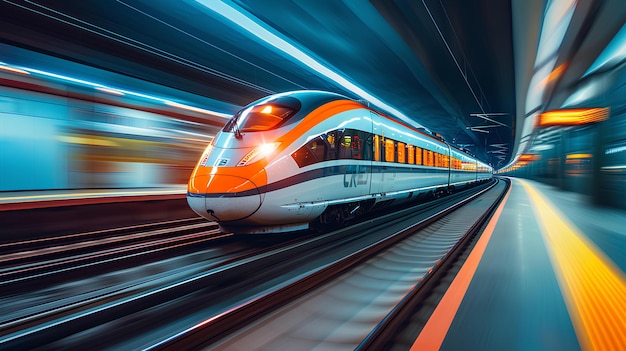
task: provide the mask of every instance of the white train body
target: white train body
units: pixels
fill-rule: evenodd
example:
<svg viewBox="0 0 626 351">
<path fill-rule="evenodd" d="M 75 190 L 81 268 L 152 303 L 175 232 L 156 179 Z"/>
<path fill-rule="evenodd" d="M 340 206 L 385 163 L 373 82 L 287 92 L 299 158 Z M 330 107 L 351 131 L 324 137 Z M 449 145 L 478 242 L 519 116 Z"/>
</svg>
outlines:
<svg viewBox="0 0 626 351">
<path fill-rule="evenodd" d="M 209 146 L 198 163 L 189 181 L 188 202 L 193 210 L 207 219 L 217 221 L 224 230 L 239 233 L 270 233 L 305 229 L 315 220 L 326 222 L 340 221 L 393 202 L 410 199 L 427 194 L 438 194 L 491 178 L 493 169 L 468 155 L 433 137 L 420 132 L 378 113 L 359 103 L 336 94 L 314 91 L 301 91 L 270 96 L 248 105 L 230 121 Z"/>
</svg>

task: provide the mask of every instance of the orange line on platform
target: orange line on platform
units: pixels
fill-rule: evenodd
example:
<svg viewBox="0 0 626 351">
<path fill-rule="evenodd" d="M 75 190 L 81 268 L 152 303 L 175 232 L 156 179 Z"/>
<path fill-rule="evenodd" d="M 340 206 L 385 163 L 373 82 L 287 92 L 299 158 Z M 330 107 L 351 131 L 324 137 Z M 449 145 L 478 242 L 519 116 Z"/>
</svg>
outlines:
<svg viewBox="0 0 626 351">
<path fill-rule="evenodd" d="M 506 195 L 490 221 L 464 264 L 459 271 L 421 332 L 411 347 L 411 351 L 424 350 L 439 350 L 455 316 L 482 257 L 509 196 L 511 189 L 510 187 Z"/>
</svg>

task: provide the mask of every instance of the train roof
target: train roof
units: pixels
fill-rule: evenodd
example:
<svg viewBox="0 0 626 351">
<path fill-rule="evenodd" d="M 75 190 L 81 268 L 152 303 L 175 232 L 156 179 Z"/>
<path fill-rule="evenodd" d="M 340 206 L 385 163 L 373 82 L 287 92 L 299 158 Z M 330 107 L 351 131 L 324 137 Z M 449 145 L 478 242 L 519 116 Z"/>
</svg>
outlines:
<svg viewBox="0 0 626 351">
<path fill-rule="evenodd" d="M 442 137 L 438 137 L 427 132 L 411 126 L 389 115 L 382 111 L 372 108 L 365 100 L 356 100 L 340 94 L 326 91 L 314 90 L 300 90 L 274 94 L 265 97 L 248 104 L 244 109 L 249 107 L 274 101 L 279 101 L 283 98 L 294 98 L 298 100 L 301 105 L 298 112 L 285 123 L 290 124 L 300 120 L 321 105 L 334 101 L 343 100 L 347 100 L 356 102 L 362 105 L 366 108 L 390 120 L 423 136 L 445 144 L 459 151 L 467 154 L 473 158 L 477 157 L 468 152 L 446 142 Z"/>
</svg>

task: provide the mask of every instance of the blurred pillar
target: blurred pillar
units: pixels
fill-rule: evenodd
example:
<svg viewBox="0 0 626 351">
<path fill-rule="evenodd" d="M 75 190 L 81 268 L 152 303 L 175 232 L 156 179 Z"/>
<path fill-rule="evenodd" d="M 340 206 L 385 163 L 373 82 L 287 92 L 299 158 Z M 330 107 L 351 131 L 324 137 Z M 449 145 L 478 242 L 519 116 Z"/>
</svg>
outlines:
<svg viewBox="0 0 626 351">
<path fill-rule="evenodd" d="M 608 127 L 609 120 L 604 120 L 606 121 L 599 122 L 595 129 L 592 145 L 592 152 L 593 156 L 592 160 L 590 186 L 592 203 L 598 205 L 604 205 L 608 204 L 603 200 L 607 198 L 606 194 L 603 194 L 604 190 L 603 184 L 607 181 L 602 172 L 602 165 L 606 163 L 604 162 L 607 139 Z"/>
</svg>

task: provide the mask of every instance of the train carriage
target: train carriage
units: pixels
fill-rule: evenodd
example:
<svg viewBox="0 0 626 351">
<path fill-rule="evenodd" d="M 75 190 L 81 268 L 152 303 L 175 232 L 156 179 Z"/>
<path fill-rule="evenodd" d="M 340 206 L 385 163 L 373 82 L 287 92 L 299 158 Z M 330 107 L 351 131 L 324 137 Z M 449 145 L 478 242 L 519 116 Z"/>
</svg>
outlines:
<svg viewBox="0 0 626 351">
<path fill-rule="evenodd" d="M 205 150 L 190 179 L 188 189 L 188 201 L 192 209 L 205 218 L 217 221 L 223 230 L 241 233 L 263 233 L 293 231 L 308 228 L 312 221 L 339 222 L 389 203 L 414 198 L 426 193 L 442 194 L 450 190 L 450 185 L 456 186 L 491 178 L 490 167 L 479 167 L 476 160 L 443 142 L 389 118 L 357 102 L 337 94 L 315 91 L 301 91 L 274 95 L 257 101 L 245 107 L 233 117 Z"/>
</svg>

